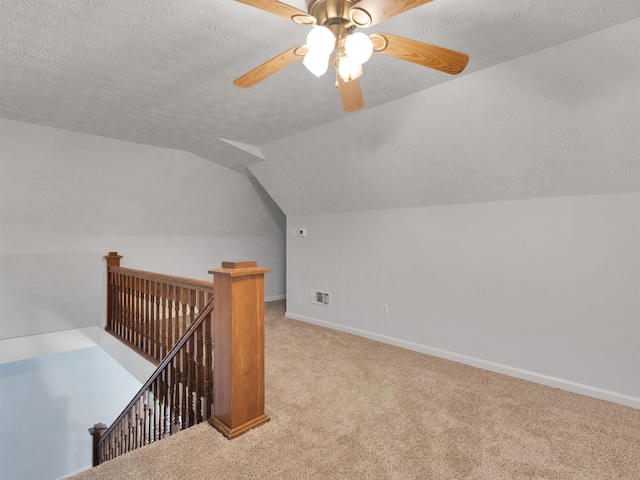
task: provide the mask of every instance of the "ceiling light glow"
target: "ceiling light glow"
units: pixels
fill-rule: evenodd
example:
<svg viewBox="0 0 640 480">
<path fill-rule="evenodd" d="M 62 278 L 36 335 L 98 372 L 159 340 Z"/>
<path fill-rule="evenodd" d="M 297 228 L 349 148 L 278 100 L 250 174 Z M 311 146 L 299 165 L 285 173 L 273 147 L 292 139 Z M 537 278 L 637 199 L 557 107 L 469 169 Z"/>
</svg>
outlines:
<svg viewBox="0 0 640 480">
<path fill-rule="evenodd" d="M 367 35 L 361 32 L 357 32 L 347 36 L 344 43 L 346 54 L 353 60 L 358 63 L 363 64 L 367 62 L 371 58 L 373 51 L 373 43 Z"/>
<path fill-rule="evenodd" d="M 311 73 L 317 77 L 321 76 L 327 71 L 329 62 L 329 55 L 325 55 L 319 54 L 315 52 L 310 49 L 304 56 L 303 64 Z"/>
<path fill-rule="evenodd" d="M 348 82 L 356 79 L 361 76 L 363 71 L 361 63 L 355 61 L 347 56 L 342 56 L 338 58 L 338 74 L 342 79 L 343 81 Z"/>
<path fill-rule="evenodd" d="M 310 52 L 314 52 L 316 54 L 328 57 L 334 50 L 336 42 L 336 36 L 327 27 L 321 26 L 316 26 L 308 34 L 306 43 Z"/>
</svg>

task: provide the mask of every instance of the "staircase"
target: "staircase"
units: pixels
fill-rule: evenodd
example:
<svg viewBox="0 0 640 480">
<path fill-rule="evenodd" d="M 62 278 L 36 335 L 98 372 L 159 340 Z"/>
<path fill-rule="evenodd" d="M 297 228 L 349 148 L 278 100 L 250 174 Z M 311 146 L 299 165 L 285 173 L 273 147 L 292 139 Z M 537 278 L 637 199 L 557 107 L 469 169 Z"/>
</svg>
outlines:
<svg viewBox="0 0 640 480">
<path fill-rule="evenodd" d="M 261 268 L 254 262 L 223 262 L 221 268 L 209 271 L 214 277 L 213 283 L 120 267 L 121 255 L 111 251 L 105 258 L 107 266 L 107 318 L 105 330 L 157 365 L 156 369 L 112 425 L 96 424 L 89 431 L 93 438 L 93 466 L 97 465 L 206 420 L 230 440 L 269 421 L 269 417 L 264 412 L 264 275 L 270 269 Z"/>
</svg>

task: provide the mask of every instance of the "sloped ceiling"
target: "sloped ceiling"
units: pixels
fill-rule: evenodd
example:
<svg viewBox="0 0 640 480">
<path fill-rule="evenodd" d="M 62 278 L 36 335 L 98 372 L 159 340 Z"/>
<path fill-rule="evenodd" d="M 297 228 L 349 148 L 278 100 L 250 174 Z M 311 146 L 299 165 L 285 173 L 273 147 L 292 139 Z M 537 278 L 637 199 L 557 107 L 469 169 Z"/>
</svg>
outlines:
<svg viewBox="0 0 640 480">
<path fill-rule="evenodd" d="M 250 169 L 288 215 L 480 202 L 518 199 L 640 191 L 640 18 L 540 52 L 536 52 L 431 88 L 351 117 L 284 138 L 261 147 L 267 161 L 250 165 Z"/>
<path fill-rule="evenodd" d="M 638 76 L 631 66 L 611 64 L 610 55 L 624 49 L 622 61 L 637 59 L 637 35 L 628 32 L 605 39 L 610 50 L 598 49 L 598 55 L 582 56 L 574 66 L 571 43 L 589 35 L 597 49 L 599 37 L 591 35 L 640 16 L 640 3 L 636 0 L 437 0 L 379 24 L 375 29 L 469 53 L 470 65 L 457 78 L 381 55 L 368 62 L 361 81 L 366 107 L 353 115 L 344 113 L 331 74 L 316 80 L 299 62 L 248 90 L 233 87 L 233 79 L 304 40 L 309 28 L 230 0 L 4 0 L 0 5 L 0 117 L 129 141 L 188 151 L 214 162 L 242 171 L 247 164 L 286 212 L 350 209 L 481 200 L 482 194 L 449 194 L 464 188 L 447 176 L 452 168 L 440 149 L 465 140 L 465 118 L 485 123 L 497 120 L 478 111 L 502 113 L 501 105 L 517 100 L 523 88 L 537 89 L 542 71 L 553 76 L 540 95 L 534 93 L 521 107 L 537 108 L 531 101 L 543 100 L 541 124 L 554 116 L 554 96 L 555 86 L 564 84 L 571 90 L 572 74 L 583 75 L 590 62 L 597 71 L 602 63 L 628 77 Z M 391 149 L 395 158 L 415 158 L 417 149 L 423 162 L 382 168 L 374 156 L 367 175 L 396 190 L 393 203 L 367 200 L 378 184 L 365 183 L 358 174 L 362 167 L 341 165 L 337 172 L 325 169 L 324 159 L 361 157 L 376 152 L 390 159 Z M 337 197 L 320 207 L 316 200 L 305 208 L 297 196 L 283 200 L 285 190 L 300 188 L 299 197 L 344 173 L 359 199 Z M 429 177 L 430 199 L 417 195 L 403 200 L 403 191 L 422 189 L 406 183 L 406 171 L 415 170 L 417 179 L 422 168 Z M 479 165 L 457 164 L 468 184 L 493 180 L 477 172 Z M 422 128 L 437 132 L 441 147 L 428 157 Z M 508 128 L 504 135 L 497 134 L 491 141 L 513 140 L 509 127 L 518 119 L 502 118 L 495 129 Z M 297 176 L 283 167 L 293 156 L 309 161 Z M 505 186 L 513 175 L 526 177 L 527 171 L 503 171 Z M 416 118 L 446 119 L 442 122 L 415 123 Z M 289 0 L 289 4 L 305 10 L 305 0 Z M 300 178 L 316 178 L 315 183 L 303 188 Z M 357 135 L 357 142 L 340 139 L 341 134 Z M 345 185 L 338 182 L 328 187 L 324 195 Z M 557 71 L 545 63 L 546 56 L 557 63 Z M 380 149 L 379 144 L 392 136 L 396 139 Z M 419 145 L 397 149 L 398 142 Z M 526 195 L 526 189 L 506 196 Z M 599 107 L 584 114 L 601 114 Z M 299 138 L 308 143 L 301 152 Z M 427 168 L 434 160 L 443 166 Z M 274 176 L 283 175 L 280 187 Z M 536 136 L 551 132 L 543 128 Z"/>
</svg>

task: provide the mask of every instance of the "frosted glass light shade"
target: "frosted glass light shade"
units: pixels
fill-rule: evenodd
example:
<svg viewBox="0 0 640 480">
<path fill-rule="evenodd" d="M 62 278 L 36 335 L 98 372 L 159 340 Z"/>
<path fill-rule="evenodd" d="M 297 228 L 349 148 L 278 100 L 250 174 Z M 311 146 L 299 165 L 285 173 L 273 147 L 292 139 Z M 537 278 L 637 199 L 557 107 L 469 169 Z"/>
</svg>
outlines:
<svg viewBox="0 0 640 480">
<path fill-rule="evenodd" d="M 304 56 L 303 63 L 308 70 L 313 74 L 318 77 L 322 76 L 328 69 L 329 59 L 329 55 L 318 54 L 310 49 Z"/>
<path fill-rule="evenodd" d="M 335 35 L 327 27 L 321 26 L 316 26 L 308 33 L 306 44 L 310 52 L 314 52 L 316 54 L 328 57 L 333 51 L 335 47 L 336 39 Z"/>
<path fill-rule="evenodd" d="M 370 59 L 373 52 L 373 43 L 367 35 L 361 32 L 357 32 L 346 37 L 345 42 L 345 49 L 347 56 L 348 56 L 357 63 L 364 64 Z"/>
<path fill-rule="evenodd" d="M 361 76 L 363 71 L 361 63 L 355 61 L 347 56 L 341 56 L 338 60 L 338 73 L 344 82 L 348 82 L 356 79 Z"/>
</svg>

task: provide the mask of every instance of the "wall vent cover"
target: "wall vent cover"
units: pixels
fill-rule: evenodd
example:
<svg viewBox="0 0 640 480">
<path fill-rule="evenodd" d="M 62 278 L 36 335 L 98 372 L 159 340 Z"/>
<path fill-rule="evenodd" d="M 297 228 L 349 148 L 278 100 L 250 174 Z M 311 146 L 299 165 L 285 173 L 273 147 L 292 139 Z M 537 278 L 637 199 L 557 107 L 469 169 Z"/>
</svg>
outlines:
<svg viewBox="0 0 640 480">
<path fill-rule="evenodd" d="M 316 290 L 312 290 L 310 298 L 311 303 L 326 306 L 330 306 L 330 293 L 320 291 Z"/>
</svg>

